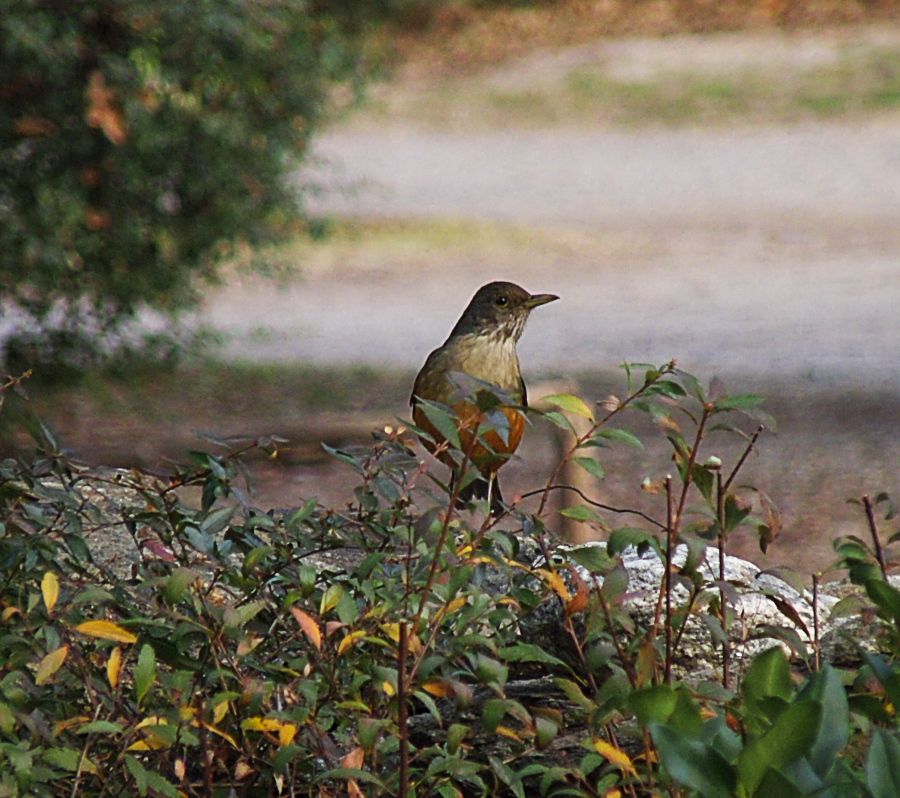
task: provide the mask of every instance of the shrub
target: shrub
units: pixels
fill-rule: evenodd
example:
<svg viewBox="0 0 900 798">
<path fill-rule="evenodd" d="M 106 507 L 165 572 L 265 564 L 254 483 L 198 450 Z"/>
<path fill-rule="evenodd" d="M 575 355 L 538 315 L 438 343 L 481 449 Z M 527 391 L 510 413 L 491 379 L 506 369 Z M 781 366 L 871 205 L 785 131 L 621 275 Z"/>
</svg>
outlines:
<svg viewBox="0 0 900 798">
<path fill-rule="evenodd" d="M 734 584 L 705 589 L 699 574 L 707 542 L 724 551 L 730 534 L 741 526 L 755 529 L 767 546 L 777 530 L 777 511 L 763 500 L 755 516 L 736 477 L 758 440 L 754 430 L 732 466 L 700 454 L 711 429 L 738 410 L 756 413 L 759 396 L 710 396 L 693 377 L 668 366 L 627 370 L 640 376 L 623 397 L 593 406 L 572 395 L 549 396 L 544 418 L 573 435 L 565 459 L 595 477 L 601 472 L 589 452 L 615 443 L 641 445 L 619 422 L 635 411 L 652 417 L 672 445 L 676 472 L 655 488 L 662 514 L 603 506 L 584 497 L 562 513 L 608 531 L 607 545 L 567 547 L 553 537 L 549 496 L 570 491 L 559 467 L 539 490 L 535 513 L 514 504 L 504 518 L 472 523 L 455 509 L 455 496 L 421 469 L 402 430 L 384 430 L 370 447 L 330 451 L 359 476 L 354 499 L 339 511 L 310 500 L 293 509 L 264 511 L 253 506 L 239 479 L 238 454 L 193 453 L 194 464 L 165 479 L 135 472 L 86 472 L 62 456 L 55 438 L 37 421 L 31 427 L 38 446 L 34 461 L 0 463 L 0 763 L 0 795 L 359 795 L 733 796 L 893 796 L 900 784 L 900 747 L 895 718 L 900 593 L 885 580 L 891 557 L 876 528 L 874 504 L 866 502 L 873 544 L 850 537 L 838 541 L 839 561 L 865 589 L 855 608 L 882 616 L 884 653 L 865 654 L 861 669 L 841 672 L 818 663 L 787 627 L 783 639 L 796 647 L 793 665 L 778 647 L 757 655 L 739 685 L 733 682 Z M 710 628 L 721 676 L 715 684 L 678 681 L 673 668 L 688 618 L 698 617 Z M 621 554 L 632 545 L 659 558 L 666 572 L 649 618 L 628 613 L 629 578 Z M 458 423 L 450 411 L 435 407 L 437 426 Z M 639 525 L 618 528 L 606 519 L 623 514 Z M 579 435 L 569 422 L 573 413 L 590 421 Z M 687 545 L 688 557 L 675 568 L 675 545 Z M 277 450 L 279 440 L 263 439 L 247 445 Z M 490 408 L 497 400 L 482 391 L 474 399 Z"/>
<path fill-rule="evenodd" d="M 214 274 L 216 263 L 235 241 L 265 239 L 297 212 L 297 187 L 286 178 L 302 156 L 327 107 L 328 94 L 334 83 L 356 84 L 361 74 L 357 33 L 371 13 L 366 4 L 264 0 L 185 3 L 172 0 L 147 3 L 96 0 L 74 3 L 21 0 L 5 5 L 0 24 L 0 300 L 7 312 L 19 308 L 23 356 L 78 352 L 107 337 L 141 306 L 175 310 L 194 299 L 197 280 Z"/>
</svg>

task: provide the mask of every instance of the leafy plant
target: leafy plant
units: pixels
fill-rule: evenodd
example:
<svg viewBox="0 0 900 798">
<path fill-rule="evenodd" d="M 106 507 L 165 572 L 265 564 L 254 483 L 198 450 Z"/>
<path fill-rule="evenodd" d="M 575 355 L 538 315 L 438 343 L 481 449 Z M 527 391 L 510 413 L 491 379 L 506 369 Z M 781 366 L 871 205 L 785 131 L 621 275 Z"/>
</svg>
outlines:
<svg viewBox="0 0 900 798">
<path fill-rule="evenodd" d="M 628 365 L 624 397 L 593 404 L 572 395 L 553 395 L 536 415 L 569 437 L 569 449 L 544 486 L 517 498 L 500 517 L 458 510 L 459 482 L 450 490 L 417 461 L 407 429 L 390 427 L 366 447 L 329 450 L 358 476 L 353 498 L 340 510 L 311 501 L 282 511 L 256 508 L 241 476 L 240 458 L 250 447 L 276 454 L 283 441 L 266 437 L 217 454 L 193 452 L 193 464 L 165 478 L 125 471 L 89 471 L 66 459 L 51 432 L 34 420 L 35 458 L 0 462 L 0 795 L 348 795 L 739 796 L 788 795 L 885 796 L 897 793 L 900 749 L 893 709 L 897 700 L 897 591 L 884 579 L 892 560 L 872 521 L 872 548 L 859 539 L 838 540 L 839 562 L 864 589 L 843 612 L 879 613 L 884 633 L 855 670 L 816 665 L 799 633 L 798 614 L 785 598 L 772 599 L 787 624 L 759 631 L 764 638 L 792 645 L 793 660 L 775 645 L 746 660 L 737 623 L 741 590 L 720 567 L 733 531 L 748 527 L 766 547 L 778 535 L 778 513 L 762 492 L 739 486 L 738 474 L 759 441 L 759 398 L 711 391 L 671 363 L 658 368 Z M 602 463 L 593 456 L 610 445 L 642 446 L 626 423 L 629 416 L 650 418 L 671 445 L 674 473 L 645 484 L 643 494 L 662 509 L 608 507 L 563 481 L 570 466 L 602 479 Z M 688 679 L 679 668 L 689 626 L 704 629 L 716 679 Z M 636 550 L 656 559 L 662 576 L 642 610 L 623 562 Z M 707 450 L 710 435 L 735 434 L 735 413 L 755 416 L 731 465 Z M 606 545 L 566 546 L 553 533 L 562 516 L 605 531 Z M 449 429 L 458 422 L 449 408 L 433 406 L 434 426 Z M 489 412 L 497 402 L 480 388 L 475 398 Z M 480 433 L 492 429 L 487 411 Z"/>
</svg>

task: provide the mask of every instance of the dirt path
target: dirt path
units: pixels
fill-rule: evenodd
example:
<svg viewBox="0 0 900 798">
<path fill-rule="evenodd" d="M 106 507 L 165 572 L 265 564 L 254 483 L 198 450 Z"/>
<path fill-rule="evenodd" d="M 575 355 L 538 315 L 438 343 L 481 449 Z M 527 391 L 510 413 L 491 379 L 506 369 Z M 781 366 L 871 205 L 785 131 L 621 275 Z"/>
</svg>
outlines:
<svg viewBox="0 0 900 798">
<path fill-rule="evenodd" d="M 350 217 L 490 220 L 541 232 L 543 245 L 504 248 L 481 255 L 436 245 L 368 270 L 362 260 L 379 257 L 361 245 L 356 257 L 289 287 L 234 285 L 218 295 L 205 318 L 233 332 L 232 352 L 239 355 L 327 363 L 371 363 L 414 369 L 430 347 L 439 342 L 479 283 L 501 277 L 560 294 L 564 302 L 533 320 L 522 344 L 523 361 L 533 370 L 582 369 L 627 358 L 659 362 L 676 354 L 692 369 L 896 385 L 900 379 L 900 331 L 897 320 L 900 286 L 900 116 L 871 121 L 785 128 L 669 129 L 626 132 L 565 130 L 443 134 L 410 129 L 333 133 L 319 143 L 328 183 L 334 190 L 315 204 L 320 213 Z M 262 326 L 269 334 L 252 336 Z"/>
</svg>

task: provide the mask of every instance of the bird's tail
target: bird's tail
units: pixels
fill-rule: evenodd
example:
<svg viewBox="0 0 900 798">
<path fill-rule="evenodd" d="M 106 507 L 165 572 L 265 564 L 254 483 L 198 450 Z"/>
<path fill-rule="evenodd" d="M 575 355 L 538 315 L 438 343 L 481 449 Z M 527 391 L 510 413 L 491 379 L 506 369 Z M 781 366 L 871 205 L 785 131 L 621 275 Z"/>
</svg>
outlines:
<svg viewBox="0 0 900 798">
<path fill-rule="evenodd" d="M 492 515 L 500 515 L 504 510 L 504 504 L 498 479 L 495 473 L 488 476 L 477 478 L 461 489 L 457 501 L 457 507 L 461 509 L 474 500 L 490 500 L 490 511 Z M 453 482 L 451 482 L 451 492 L 453 488 Z"/>
</svg>

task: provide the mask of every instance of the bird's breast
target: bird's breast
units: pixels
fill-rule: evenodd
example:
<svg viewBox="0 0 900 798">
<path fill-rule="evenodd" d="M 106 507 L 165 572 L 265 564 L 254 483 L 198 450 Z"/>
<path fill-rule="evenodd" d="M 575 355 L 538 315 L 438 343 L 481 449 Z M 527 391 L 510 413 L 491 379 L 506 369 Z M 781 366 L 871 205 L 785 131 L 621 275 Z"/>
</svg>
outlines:
<svg viewBox="0 0 900 798">
<path fill-rule="evenodd" d="M 454 359 L 459 366 L 458 370 L 478 379 L 493 383 L 503 390 L 515 394 L 520 391 L 520 370 L 514 339 L 507 336 L 481 335 L 465 335 L 453 343 L 456 355 Z"/>
</svg>

